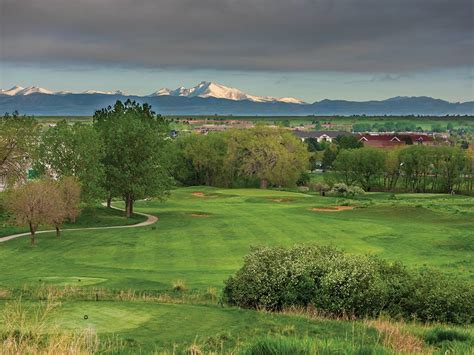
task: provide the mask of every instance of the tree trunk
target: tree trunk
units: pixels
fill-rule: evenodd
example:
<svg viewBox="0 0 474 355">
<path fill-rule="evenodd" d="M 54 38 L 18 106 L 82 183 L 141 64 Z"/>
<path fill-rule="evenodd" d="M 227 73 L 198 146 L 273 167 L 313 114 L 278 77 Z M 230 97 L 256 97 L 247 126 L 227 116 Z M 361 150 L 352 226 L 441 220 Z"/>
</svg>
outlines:
<svg viewBox="0 0 474 355">
<path fill-rule="evenodd" d="M 107 200 L 107 208 L 111 208 L 111 202 L 112 198 L 110 197 L 108 197 Z"/>
<path fill-rule="evenodd" d="M 268 187 L 268 183 L 267 179 L 261 179 L 260 184 L 260 188 L 262 189 L 266 189 Z"/>
<path fill-rule="evenodd" d="M 32 224 L 30 223 L 29 222 L 30 234 L 30 245 L 33 246 L 35 245 L 35 230 Z"/>
<path fill-rule="evenodd" d="M 61 237 L 61 234 L 59 225 L 57 225 L 55 226 L 56 232 L 56 237 L 59 238 Z"/>
<path fill-rule="evenodd" d="M 125 206 L 126 204 L 125 213 L 127 218 L 129 218 L 132 216 L 133 212 L 133 200 L 131 196 L 129 195 L 127 195 L 125 199 Z"/>
</svg>

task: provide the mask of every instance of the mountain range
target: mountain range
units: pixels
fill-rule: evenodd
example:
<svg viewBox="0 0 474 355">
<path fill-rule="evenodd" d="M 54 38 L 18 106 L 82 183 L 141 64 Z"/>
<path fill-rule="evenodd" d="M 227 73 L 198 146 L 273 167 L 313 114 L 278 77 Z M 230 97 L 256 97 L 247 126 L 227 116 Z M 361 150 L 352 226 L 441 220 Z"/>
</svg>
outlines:
<svg viewBox="0 0 474 355">
<path fill-rule="evenodd" d="M 238 89 L 229 87 L 216 83 L 204 81 L 193 87 L 189 88 L 182 87 L 175 89 L 164 88 L 144 96 L 130 95 L 121 91 L 101 91 L 89 90 L 81 92 L 59 91 L 52 91 L 44 88 L 32 86 L 25 88 L 18 86 L 6 90 L 0 89 L 0 112 L 7 112 L 18 111 L 22 114 L 35 115 L 92 115 L 95 110 L 112 104 L 117 100 L 131 99 L 141 103 L 148 102 L 156 112 L 166 115 L 327 115 L 443 115 L 449 114 L 468 115 L 474 115 L 474 101 L 454 103 L 425 96 L 415 97 L 400 96 L 378 101 L 374 100 L 368 101 L 325 100 L 308 103 L 298 99 L 290 97 L 277 98 L 269 96 L 257 96 L 248 94 Z"/>
</svg>

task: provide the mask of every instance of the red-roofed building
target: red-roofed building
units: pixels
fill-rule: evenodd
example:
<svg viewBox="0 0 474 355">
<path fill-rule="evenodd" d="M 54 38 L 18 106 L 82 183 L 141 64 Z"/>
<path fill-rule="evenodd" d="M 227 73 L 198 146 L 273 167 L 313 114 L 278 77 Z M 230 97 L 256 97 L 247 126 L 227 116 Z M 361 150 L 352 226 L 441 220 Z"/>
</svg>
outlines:
<svg viewBox="0 0 474 355">
<path fill-rule="evenodd" d="M 364 134 L 359 134 L 358 137 L 359 141 L 363 142 L 365 146 L 369 147 L 382 148 L 393 148 L 403 146 L 407 144 L 418 144 L 433 145 L 434 141 L 433 136 L 427 134 L 417 133 L 388 134 L 387 134 L 368 133 Z"/>
</svg>

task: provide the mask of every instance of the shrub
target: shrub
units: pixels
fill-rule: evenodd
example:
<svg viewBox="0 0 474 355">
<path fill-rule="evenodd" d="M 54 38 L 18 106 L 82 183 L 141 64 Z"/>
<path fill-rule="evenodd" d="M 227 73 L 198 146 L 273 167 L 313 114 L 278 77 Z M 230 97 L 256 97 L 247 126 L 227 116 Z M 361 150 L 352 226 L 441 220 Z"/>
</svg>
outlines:
<svg viewBox="0 0 474 355">
<path fill-rule="evenodd" d="M 351 196 L 355 196 L 360 195 L 366 193 L 363 189 L 358 186 L 347 186 L 346 184 L 342 183 L 336 183 L 330 191 L 330 194 L 336 196 L 345 196 L 343 197 Z"/>
<path fill-rule="evenodd" d="M 172 283 L 172 288 L 174 291 L 181 292 L 186 290 L 187 289 L 186 284 L 184 280 L 178 279 L 179 280 L 174 280 Z"/>
<path fill-rule="evenodd" d="M 335 183 L 330 192 L 333 194 L 341 195 L 342 196 L 346 196 L 347 194 L 349 189 L 347 185 L 343 183 Z"/>
<path fill-rule="evenodd" d="M 315 184 L 310 184 L 310 186 L 309 186 L 311 190 L 319 192 L 320 194 L 324 194 L 322 193 L 330 190 L 330 189 L 329 185 L 325 183 L 313 183 Z"/>
<path fill-rule="evenodd" d="M 361 187 L 353 185 L 355 186 L 349 186 L 348 194 L 351 196 L 355 196 L 364 194 L 365 192 Z"/>
<path fill-rule="evenodd" d="M 418 319 L 424 321 L 435 321 L 447 323 L 469 324 L 474 322 L 474 289 L 471 283 L 465 282 L 454 277 L 447 277 L 438 271 L 430 269 L 423 269 L 414 274 L 412 281 L 412 287 L 413 291 L 408 298 L 404 301 L 405 316 L 413 315 Z"/>
<path fill-rule="evenodd" d="M 356 317 L 375 317 L 383 313 L 393 317 L 414 318 L 424 321 L 437 321 L 464 324 L 473 322 L 474 308 L 474 290 L 468 282 L 454 279 L 433 271 L 423 270 L 418 272 L 408 271 L 401 263 L 390 263 L 374 256 L 361 256 L 346 254 L 335 248 L 299 245 L 289 249 L 279 248 L 256 248 L 245 258 L 243 267 L 233 276 L 226 281 L 223 296 L 224 302 L 246 308 L 263 309 L 274 311 L 279 311 L 286 307 L 312 305 L 322 312 L 333 316 Z"/>
<path fill-rule="evenodd" d="M 445 329 L 437 327 L 426 333 L 425 337 L 425 341 L 429 344 L 438 345 L 449 340 L 450 342 L 455 341 L 464 342 L 470 339 L 468 335 L 452 329 Z"/>
<path fill-rule="evenodd" d="M 266 336 L 258 339 L 246 349 L 243 353 L 249 355 L 309 355 L 314 353 L 314 348 L 309 340 L 305 339 Z"/>
<path fill-rule="evenodd" d="M 299 186 L 307 186 L 311 179 L 310 174 L 306 172 L 302 172 L 296 183 L 298 187 Z"/>
</svg>

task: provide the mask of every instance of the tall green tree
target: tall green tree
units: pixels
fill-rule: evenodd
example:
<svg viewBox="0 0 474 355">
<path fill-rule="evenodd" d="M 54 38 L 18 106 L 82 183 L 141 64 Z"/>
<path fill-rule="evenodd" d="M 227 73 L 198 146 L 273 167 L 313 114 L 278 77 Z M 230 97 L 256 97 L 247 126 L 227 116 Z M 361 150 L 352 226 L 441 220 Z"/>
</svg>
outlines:
<svg viewBox="0 0 474 355">
<path fill-rule="evenodd" d="M 384 171 L 385 165 L 385 154 L 381 149 L 367 148 L 363 148 L 361 149 L 357 149 L 341 150 L 337 156 L 333 165 L 336 172 L 346 184 L 350 185 L 357 182 L 367 191 L 370 191 L 374 185 L 377 179 L 381 176 Z"/>
<path fill-rule="evenodd" d="M 49 128 L 42 136 L 37 150 L 35 167 L 42 173 L 53 176 L 60 179 L 64 177 L 71 176 L 76 177 L 81 186 L 83 198 L 87 200 L 91 200 L 104 197 L 104 193 L 101 187 L 101 183 L 104 178 L 104 168 L 101 161 L 104 157 L 104 147 L 99 134 L 92 126 L 78 123 L 71 125 L 65 121 L 61 121 L 56 125 Z"/>
<path fill-rule="evenodd" d="M 363 143 L 355 136 L 351 135 L 341 135 L 337 137 L 336 137 L 335 141 L 338 147 L 338 149 L 352 149 L 361 148 L 363 147 Z"/>
<path fill-rule="evenodd" d="M 335 160 L 333 164 L 333 168 L 339 181 L 341 181 L 350 186 L 357 182 L 359 177 L 356 172 L 356 163 L 354 159 L 355 158 L 355 154 L 353 150 L 344 150 L 346 149 L 340 151 Z"/>
<path fill-rule="evenodd" d="M 322 166 L 323 170 L 327 170 L 331 168 L 335 159 L 336 159 L 338 153 L 336 144 L 332 144 L 328 146 L 327 146 L 323 153 L 322 158 Z"/>
<path fill-rule="evenodd" d="M 224 164 L 225 156 L 227 152 L 227 147 L 224 134 L 215 132 L 205 135 L 199 135 L 195 134 L 179 137 L 173 142 L 173 150 L 172 154 L 174 158 L 173 165 L 173 176 L 177 180 L 185 184 L 194 184 L 211 186 L 222 185 L 226 185 L 225 177 Z"/>
<path fill-rule="evenodd" d="M 309 162 L 309 153 L 305 145 L 289 131 L 282 129 L 278 129 L 266 127 L 256 127 L 256 128 L 244 130 L 234 130 L 229 132 L 228 141 L 228 158 L 227 163 L 238 170 L 238 173 L 248 177 L 253 177 L 259 179 L 261 188 L 265 188 L 270 184 L 278 186 L 290 186 L 295 185 L 302 172 L 307 170 Z"/>
<path fill-rule="evenodd" d="M 126 216 L 130 217 L 133 212 L 133 205 L 136 200 L 148 197 L 164 198 L 169 192 L 172 182 L 165 153 L 168 142 L 168 126 L 164 118 L 156 115 L 148 104 L 141 104 L 128 100 L 124 103 L 117 101 L 113 107 L 109 107 L 96 111 L 93 118 L 95 128 L 99 133 L 104 143 L 105 155 L 102 161 L 105 169 L 104 187 L 108 194 L 109 198 L 119 197 L 124 200 L 126 207 Z"/>
<path fill-rule="evenodd" d="M 39 126 L 37 122 L 34 118 L 25 116 L 20 116 L 17 111 L 12 114 L 6 114 L 0 118 L 0 178 L 5 179 L 7 183 L 14 183 L 20 180 L 26 179 L 27 175 L 27 170 L 31 163 L 31 158 L 37 143 L 39 132 Z"/>
<path fill-rule="evenodd" d="M 384 171 L 385 163 L 385 154 L 383 150 L 372 148 L 366 148 L 362 149 L 357 149 L 353 150 L 355 157 L 355 171 L 358 177 L 359 182 L 366 191 L 370 191 L 374 185 L 376 181 Z"/>
</svg>

